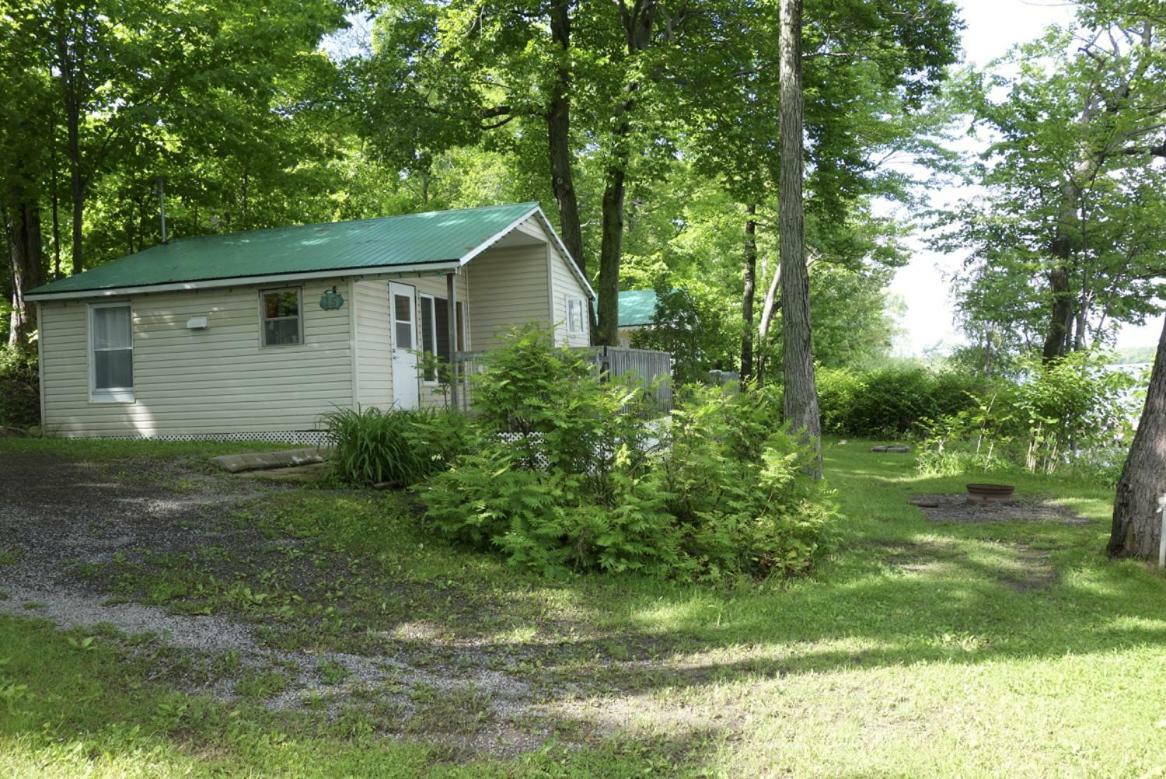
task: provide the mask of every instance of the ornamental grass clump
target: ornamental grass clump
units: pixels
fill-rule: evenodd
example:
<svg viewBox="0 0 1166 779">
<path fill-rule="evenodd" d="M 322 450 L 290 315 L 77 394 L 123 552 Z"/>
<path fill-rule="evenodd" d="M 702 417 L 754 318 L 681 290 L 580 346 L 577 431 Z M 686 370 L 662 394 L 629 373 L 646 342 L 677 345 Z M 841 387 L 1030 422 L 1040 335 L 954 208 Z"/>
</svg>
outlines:
<svg viewBox="0 0 1166 779">
<path fill-rule="evenodd" d="M 455 412 L 440 410 L 411 410 L 366 408 L 358 410 L 340 409 L 324 416 L 329 440 L 333 447 L 332 461 L 335 472 L 340 480 L 355 485 L 375 485 L 410 486 L 449 466 L 459 453 L 469 446 L 470 427 L 464 416 Z"/>
<path fill-rule="evenodd" d="M 805 474 L 810 455 L 781 431 L 774 400 L 763 394 L 735 396 L 723 391 L 692 388 L 670 419 L 654 413 L 651 389 L 602 380 L 578 353 L 555 347 L 550 334 L 533 327 L 518 331 L 475 381 L 473 392 L 478 445 L 418 487 L 430 527 L 452 541 L 503 554 L 513 565 L 551 575 L 567 572 L 635 572 L 652 576 L 704 580 L 806 572 L 821 555 L 830 514 L 825 487 Z"/>
</svg>

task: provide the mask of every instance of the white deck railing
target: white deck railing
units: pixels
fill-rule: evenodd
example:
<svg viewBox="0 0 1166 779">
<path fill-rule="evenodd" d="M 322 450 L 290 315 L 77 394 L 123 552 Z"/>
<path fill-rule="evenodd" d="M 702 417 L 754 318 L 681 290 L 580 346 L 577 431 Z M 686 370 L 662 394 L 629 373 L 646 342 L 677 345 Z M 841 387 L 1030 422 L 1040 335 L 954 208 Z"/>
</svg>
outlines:
<svg viewBox="0 0 1166 779">
<path fill-rule="evenodd" d="M 579 347 L 577 351 L 584 352 L 601 377 L 632 377 L 646 387 L 652 387 L 657 403 L 662 411 L 670 410 L 672 401 L 671 378 L 671 356 L 668 352 L 605 346 Z M 459 406 L 464 410 L 468 409 L 471 402 L 469 396 L 472 391 L 468 377 L 484 370 L 486 352 L 457 352 L 455 356 L 455 373 L 459 378 Z"/>
</svg>

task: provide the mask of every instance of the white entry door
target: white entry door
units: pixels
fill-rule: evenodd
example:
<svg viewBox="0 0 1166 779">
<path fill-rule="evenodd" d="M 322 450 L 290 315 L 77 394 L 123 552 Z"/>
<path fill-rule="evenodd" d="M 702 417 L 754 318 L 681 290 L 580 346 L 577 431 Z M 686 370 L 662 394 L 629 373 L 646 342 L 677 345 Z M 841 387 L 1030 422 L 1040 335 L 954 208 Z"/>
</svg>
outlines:
<svg viewBox="0 0 1166 779">
<path fill-rule="evenodd" d="M 393 341 L 392 370 L 394 403 L 398 408 L 413 409 L 419 407 L 419 382 L 416 351 L 417 347 L 416 304 L 415 290 L 411 285 L 390 283 L 389 288 Z"/>
</svg>

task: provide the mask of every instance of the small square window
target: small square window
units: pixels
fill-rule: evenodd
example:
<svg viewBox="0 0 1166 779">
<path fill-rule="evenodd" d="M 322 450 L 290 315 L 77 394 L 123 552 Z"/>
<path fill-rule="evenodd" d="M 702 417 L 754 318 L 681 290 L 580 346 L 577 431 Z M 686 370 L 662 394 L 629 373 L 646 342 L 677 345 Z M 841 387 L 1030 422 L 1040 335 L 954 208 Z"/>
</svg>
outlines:
<svg viewBox="0 0 1166 779">
<path fill-rule="evenodd" d="M 572 334 L 581 334 L 585 332 L 585 328 L 584 324 L 585 320 L 584 302 L 581 298 L 573 297 L 568 297 L 568 332 Z"/>
<path fill-rule="evenodd" d="M 261 305 L 262 337 L 264 346 L 296 345 L 302 343 L 301 290 L 297 288 L 292 289 L 270 290 L 261 293 Z"/>
</svg>

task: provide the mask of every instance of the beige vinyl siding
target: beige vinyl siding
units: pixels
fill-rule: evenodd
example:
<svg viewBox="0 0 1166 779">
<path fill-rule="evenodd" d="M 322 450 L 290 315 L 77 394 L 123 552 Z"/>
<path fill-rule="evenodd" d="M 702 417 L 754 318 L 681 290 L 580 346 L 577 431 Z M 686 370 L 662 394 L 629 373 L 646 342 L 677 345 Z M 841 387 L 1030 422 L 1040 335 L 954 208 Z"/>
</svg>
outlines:
<svg viewBox="0 0 1166 779">
<path fill-rule="evenodd" d="M 488 250 L 470 261 L 467 267 L 468 282 L 472 300 L 469 320 L 471 342 L 475 351 L 489 350 L 498 346 L 509 329 L 531 322 L 537 322 L 547 326 L 551 314 L 549 277 L 546 245 L 537 244 L 523 247 Z"/>
<path fill-rule="evenodd" d="M 590 345 L 589 318 L 587 311 L 587 293 L 566 263 L 573 262 L 561 254 L 552 242 L 548 247 L 551 270 L 551 292 L 554 309 L 554 318 L 556 334 L 556 341 L 568 346 L 579 347 Z M 568 327 L 568 300 L 573 296 L 583 301 L 583 328 L 581 333 L 570 333 Z"/>
<path fill-rule="evenodd" d="M 556 339 L 558 344 L 575 347 L 590 345 L 589 323 L 585 307 L 583 329 L 581 333 L 570 334 L 568 324 L 568 297 L 580 298 L 586 308 L 588 294 L 568 264 L 572 261 L 563 254 L 554 240 L 544 227 L 538 216 L 532 216 L 518 226 L 518 230 L 527 235 L 538 238 L 546 243 L 545 254 L 549 267 L 550 284 L 546 294 L 549 296 Z"/>
<path fill-rule="evenodd" d="M 44 427 L 52 435 L 167 435 L 306 430 L 317 429 L 321 413 L 353 404 L 349 307 L 329 312 L 319 308 L 319 295 L 334 284 L 346 289 L 346 280 L 320 280 L 291 285 L 301 287 L 304 344 L 273 347 L 260 346 L 259 290 L 272 287 L 245 287 L 136 296 L 129 300 L 132 310 L 134 401 L 129 403 L 99 403 L 90 401 L 88 306 L 86 301 L 42 302 L 41 332 L 44 376 Z M 207 315 L 210 327 L 202 331 L 186 329 L 188 318 Z"/>
<path fill-rule="evenodd" d="M 353 299 L 356 334 L 356 361 L 357 401 L 362 408 L 376 407 L 384 410 L 392 406 L 393 399 L 392 384 L 391 348 L 388 285 L 387 280 L 355 280 Z"/>
</svg>

